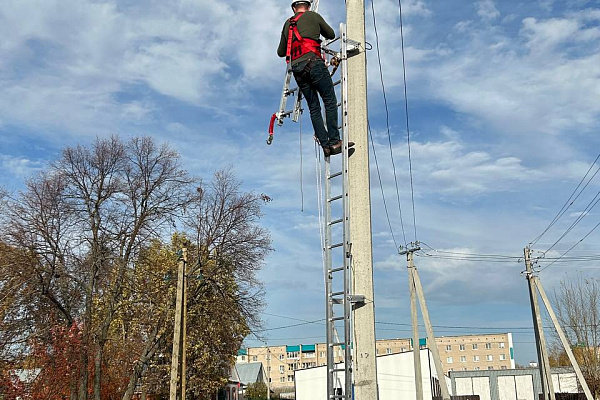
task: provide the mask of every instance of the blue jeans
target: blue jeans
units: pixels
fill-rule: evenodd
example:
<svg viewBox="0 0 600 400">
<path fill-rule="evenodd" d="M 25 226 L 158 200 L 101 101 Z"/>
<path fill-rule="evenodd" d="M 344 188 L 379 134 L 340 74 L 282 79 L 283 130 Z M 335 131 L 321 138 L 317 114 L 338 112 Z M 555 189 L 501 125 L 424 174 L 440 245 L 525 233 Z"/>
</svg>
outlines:
<svg viewBox="0 0 600 400">
<path fill-rule="evenodd" d="M 328 70 L 323 60 L 315 58 L 297 64 L 292 66 L 292 71 L 299 88 L 307 102 L 310 113 L 311 121 L 317 138 L 321 146 L 326 147 L 332 146 L 340 140 L 340 136 L 338 126 L 338 119 L 337 100 L 332 80 Z M 327 128 L 325 128 L 318 94 L 322 98 L 325 108 L 325 112 L 327 124 Z M 309 62 L 310 64 L 309 68 L 305 68 Z"/>
</svg>

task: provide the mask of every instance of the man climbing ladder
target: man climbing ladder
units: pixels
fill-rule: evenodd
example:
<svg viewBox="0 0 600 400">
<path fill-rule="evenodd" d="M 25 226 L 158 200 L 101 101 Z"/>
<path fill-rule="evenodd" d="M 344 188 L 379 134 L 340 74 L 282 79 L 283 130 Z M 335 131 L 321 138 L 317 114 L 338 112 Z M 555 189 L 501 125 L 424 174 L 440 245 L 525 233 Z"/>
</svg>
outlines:
<svg viewBox="0 0 600 400">
<path fill-rule="evenodd" d="M 338 126 L 337 100 L 332 80 L 321 53 L 320 40 L 321 35 L 327 39 L 335 39 L 335 32 L 318 13 L 310 11 L 311 1 L 307 0 L 297 0 L 290 3 L 295 15 L 285 22 L 277 52 L 280 57 L 286 57 L 286 62 L 291 63 L 291 68 L 295 79 L 309 107 L 312 124 L 317 138 L 323 149 L 325 157 L 342 153 L 342 146 Z M 327 129 L 323 120 L 318 93 L 324 101 L 327 124 Z M 354 143 L 349 143 L 350 147 Z"/>
</svg>

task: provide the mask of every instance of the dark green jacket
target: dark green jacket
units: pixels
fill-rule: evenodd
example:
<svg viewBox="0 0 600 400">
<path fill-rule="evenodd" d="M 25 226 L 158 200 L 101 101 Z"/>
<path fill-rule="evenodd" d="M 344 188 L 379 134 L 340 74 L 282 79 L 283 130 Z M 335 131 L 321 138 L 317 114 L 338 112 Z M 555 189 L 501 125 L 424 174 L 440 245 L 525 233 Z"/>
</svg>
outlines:
<svg viewBox="0 0 600 400">
<path fill-rule="evenodd" d="M 298 30 L 301 36 L 319 41 L 321 35 L 325 38 L 330 40 L 335 38 L 335 31 L 328 25 L 320 14 L 312 11 L 306 11 L 302 17 L 300 17 L 297 23 Z M 281 37 L 277 53 L 279 57 L 285 57 L 287 50 L 289 27 L 289 18 L 285 23 L 281 35 Z M 311 54 L 306 54 L 292 62 L 292 64 L 296 64 L 309 58 Z"/>
</svg>

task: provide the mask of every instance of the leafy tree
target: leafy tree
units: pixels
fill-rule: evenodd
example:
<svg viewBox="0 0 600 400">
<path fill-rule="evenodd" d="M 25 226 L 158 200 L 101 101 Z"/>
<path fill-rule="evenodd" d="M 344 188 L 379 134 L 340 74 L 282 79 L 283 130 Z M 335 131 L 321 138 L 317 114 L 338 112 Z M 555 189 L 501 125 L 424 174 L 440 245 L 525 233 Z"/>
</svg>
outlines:
<svg viewBox="0 0 600 400">
<path fill-rule="evenodd" d="M 246 399 L 251 400 L 267 400 L 267 389 L 268 391 L 267 385 L 263 382 L 256 382 L 248 385 L 246 389 L 245 394 Z"/>
<path fill-rule="evenodd" d="M 190 266 L 197 279 L 189 279 L 188 321 L 188 385 L 190 395 L 204 395 L 223 383 L 242 339 L 259 322 L 257 315 L 263 301 L 262 287 L 255 277 L 271 245 L 268 233 L 258 225 L 263 196 L 242 192 L 231 171 L 221 171 L 208 183 L 198 183 L 181 168 L 178 154 L 165 145 L 158 146 L 149 138 L 135 138 L 127 142 L 113 137 L 98 140 L 90 147 L 77 146 L 65 149 L 61 158 L 47 169 L 27 182 L 25 190 L 11 197 L 1 192 L 0 200 L 6 203 L 0 210 L 0 311 L 3 317 L 0 332 L 0 351 L 4 360 L 12 360 L 6 369 L 27 365 L 44 370 L 35 384 L 41 387 L 55 378 L 53 389 L 72 400 L 131 398 L 140 383 L 151 392 L 167 386 L 174 315 L 175 284 L 165 277 L 176 275 L 177 250 L 185 245 L 190 249 Z M 167 244 L 164 239 L 173 228 L 183 230 Z"/>
</svg>

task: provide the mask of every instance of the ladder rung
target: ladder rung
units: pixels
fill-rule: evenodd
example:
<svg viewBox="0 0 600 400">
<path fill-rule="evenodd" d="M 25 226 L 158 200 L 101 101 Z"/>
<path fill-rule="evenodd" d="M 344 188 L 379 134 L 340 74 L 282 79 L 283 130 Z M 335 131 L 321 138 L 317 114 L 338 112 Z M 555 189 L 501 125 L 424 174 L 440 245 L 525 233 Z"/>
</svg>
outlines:
<svg viewBox="0 0 600 400">
<path fill-rule="evenodd" d="M 345 345 L 345 342 L 334 342 L 329 345 L 334 347 L 336 346 L 340 346 Z M 344 370 L 343 368 L 342 370 Z"/>
<path fill-rule="evenodd" d="M 343 368 L 335 368 L 330 371 L 334 372 L 345 372 L 345 369 Z M 338 395 L 336 395 L 332 397 L 340 398 L 344 396 L 342 395 L 343 396 Z"/>
<path fill-rule="evenodd" d="M 342 219 L 338 219 L 330 222 L 329 224 L 330 226 L 333 225 L 343 222 L 343 217 Z"/>
<path fill-rule="evenodd" d="M 344 292 L 342 291 L 340 292 L 333 292 L 331 295 L 331 297 L 336 296 L 344 295 Z"/>
<path fill-rule="evenodd" d="M 333 83 L 335 84 L 332 85 L 336 86 L 341 83 L 341 80 L 339 80 Z"/>
<path fill-rule="evenodd" d="M 338 317 L 332 317 L 330 320 L 331 322 L 343 320 L 346 318 L 342 316 Z"/>
<path fill-rule="evenodd" d="M 337 244 L 336 244 L 329 246 L 329 249 L 333 249 L 335 248 L 342 247 L 343 245 L 343 243 L 339 243 Z"/>
<path fill-rule="evenodd" d="M 338 195 L 340 196 L 336 196 L 329 199 L 328 201 L 331 202 L 342 199 L 343 197 L 343 195 Z"/>
<path fill-rule="evenodd" d="M 336 298 L 332 298 L 331 300 L 333 304 L 339 304 L 337 305 L 343 304 L 343 299 Z"/>
<path fill-rule="evenodd" d="M 334 272 L 336 272 L 343 271 L 344 269 L 344 267 L 339 267 L 337 268 L 332 269 L 329 271 L 333 273 Z"/>
<path fill-rule="evenodd" d="M 339 172 L 334 173 L 329 176 L 329 179 L 331 179 L 338 176 L 342 175 L 342 172 L 341 171 Z"/>
</svg>

